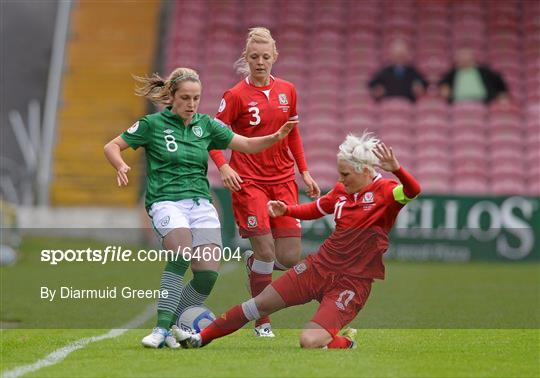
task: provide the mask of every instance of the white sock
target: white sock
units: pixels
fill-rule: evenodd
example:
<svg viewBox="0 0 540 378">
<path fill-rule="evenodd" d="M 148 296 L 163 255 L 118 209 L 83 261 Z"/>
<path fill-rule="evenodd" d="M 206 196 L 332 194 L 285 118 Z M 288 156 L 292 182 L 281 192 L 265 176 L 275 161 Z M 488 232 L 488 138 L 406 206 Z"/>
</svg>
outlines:
<svg viewBox="0 0 540 378">
<path fill-rule="evenodd" d="M 274 265 L 274 261 L 269 262 L 259 261 L 261 260 L 254 259 L 252 264 L 251 266 L 251 270 L 256 273 L 263 274 L 272 274 Z"/>
<path fill-rule="evenodd" d="M 254 300 L 253 298 L 241 304 L 243 312 L 247 319 L 251 321 L 256 320 L 260 318 L 260 315 Z"/>
<path fill-rule="evenodd" d="M 282 264 L 277 260 L 277 257 L 274 261 L 274 266 L 278 269 L 284 271 L 288 270 L 288 268 Z"/>
</svg>

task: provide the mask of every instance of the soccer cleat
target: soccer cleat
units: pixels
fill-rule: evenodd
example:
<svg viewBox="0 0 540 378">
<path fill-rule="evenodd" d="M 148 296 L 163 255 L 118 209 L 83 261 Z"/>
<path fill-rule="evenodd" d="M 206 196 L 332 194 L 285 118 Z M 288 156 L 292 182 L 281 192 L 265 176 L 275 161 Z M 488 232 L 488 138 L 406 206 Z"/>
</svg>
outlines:
<svg viewBox="0 0 540 378">
<path fill-rule="evenodd" d="M 172 333 L 181 346 L 185 349 L 200 348 L 201 346 L 201 338 L 198 333 L 194 334 L 183 330 L 176 326 L 172 326 Z"/>
<path fill-rule="evenodd" d="M 256 337 L 261 337 L 272 338 L 276 337 L 272 330 L 270 323 L 265 323 L 261 325 L 254 328 L 254 332 Z"/>
<path fill-rule="evenodd" d="M 182 348 L 187 349 L 200 348 L 204 345 L 202 345 L 202 340 L 200 334 L 196 333 L 197 334 L 191 334 L 189 338 L 180 343 L 182 347 Z"/>
<path fill-rule="evenodd" d="M 180 343 L 184 341 L 189 338 L 192 334 L 190 332 L 183 330 L 177 326 L 175 325 L 173 325 L 171 329 L 172 334 L 176 340 L 176 341 Z"/>
<path fill-rule="evenodd" d="M 164 345 L 172 349 L 177 349 L 181 347 L 181 346 L 173 335 L 171 331 L 168 331 L 167 336 L 166 336 L 164 341 Z"/>
<path fill-rule="evenodd" d="M 165 340 L 169 333 L 166 329 L 160 327 L 156 327 L 152 329 L 152 333 L 146 336 L 142 340 L 142 346 L 150 348 L 162 348 L 165 344 Z"/>
<path fill-rule="evenodd" d="M 342 332 L 342 336 L 349 340 L 351 342 L 351 346 L 350 344 L 349 349 L 356 349 L 357 347 L 356 339 L 357 337 L 357 330 L 353 328 L 347 328 Z"/>
</svg>

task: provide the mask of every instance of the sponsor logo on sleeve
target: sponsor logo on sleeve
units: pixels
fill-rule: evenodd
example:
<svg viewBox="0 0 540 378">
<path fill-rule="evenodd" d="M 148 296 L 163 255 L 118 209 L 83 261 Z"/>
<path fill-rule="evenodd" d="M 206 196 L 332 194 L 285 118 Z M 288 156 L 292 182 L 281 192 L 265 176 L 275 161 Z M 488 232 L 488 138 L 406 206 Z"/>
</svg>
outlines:
<svg viewBox="0 0 540 378">
<path fill-rule="evenodd" d="M 221 111 L 225 110 L 226 106 L 226 100 L 223 98 L 222 97 L 218 110 L 218 112 L 223 112 Z"/>
<path fill-rule="evenodd" d="M 136 122 L 128 129 L 127 130 L 128 133 L 132 134 L 136 132 L 139 126 L 139 121 Z"/>
<path fill-rule="evenodd" d="M 293 268 L 297 275 L 298 275 L 302 273 L 307 270 L 307 267 L 305 263 L 300 263 L 296 265 Z"/>
</svg>

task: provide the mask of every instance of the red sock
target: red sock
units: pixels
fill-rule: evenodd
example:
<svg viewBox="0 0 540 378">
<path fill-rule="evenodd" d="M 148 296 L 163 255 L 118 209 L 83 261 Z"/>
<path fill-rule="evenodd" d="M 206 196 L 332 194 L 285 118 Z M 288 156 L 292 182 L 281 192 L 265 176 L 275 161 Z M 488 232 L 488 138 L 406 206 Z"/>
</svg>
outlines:
<svg viewBox="0 0 540 378">
<path fill-rule="evenodd" d="M 334 336 L 333 340 L 328 344 L 327 343 L 327 348 L 330 349 L 347 349 L 353 344 L 350 340 L 345 337 L 341 336 Z"/>
<path fill-rule="evenodd" d="M 245 316 L 241 305 L 236 305 L 223 314 L 214 321 L 211 324 L 201 331 L 200 335 L 202 340 L 203 345 L 207 344 L 214 339 L 222 337 L 232 333 L 241 328 L 249 321 Z"/>
<path fill-rule="evenodd" d="M 253 298 L 262 292 L 272 281 L 272 274 L 263 274 L 252 271 L 251 272 L 249 277 L 251 293 Z M 256 321 L 255 326 L 258 326 L 270 322 L 270 318 L 267 316 L 263 316 Z"/>
</svg>

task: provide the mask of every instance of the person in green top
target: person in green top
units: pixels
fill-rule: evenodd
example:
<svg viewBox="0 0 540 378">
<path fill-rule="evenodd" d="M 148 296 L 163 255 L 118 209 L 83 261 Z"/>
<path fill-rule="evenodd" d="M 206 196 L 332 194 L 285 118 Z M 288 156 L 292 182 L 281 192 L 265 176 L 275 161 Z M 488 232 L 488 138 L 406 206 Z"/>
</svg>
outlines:
<svg viewBox="0 0 540 378">
<path fill-rule="evenodd" d="M 180 347 L 169 330 L 184 308 L 195 305 L 201 305 L 210 293 L 218 277 L 221 242 L 220 224 L 216 210 L 212 204 L 207 177 L 208 150 L 228 148 L 246 153 L 260 152 L 287 136 L 297 122 L 286 122 L 276 133 L 261 137 L 248 138 L 234 133 L 205 114 L 196 113 L 201 97 L 202 86 L 197 72 L 188 68 L 177 68 L 165 80 L 156 74 L 150 77 L 134 77 L 142 84 L 135 93 L 147 98 L 156 104 L 165 106 L 163 110 L 143 117 L 124 132 L 105 145 L 105 156 L 115 169 L 118 186 L 127 186 L 130 168 L 122 158 L 121 152 L 129 147 L 136 149 L 143 146 L 146 153 L 146 173 L 147 177 L 145 207 L 151 219 L 154 228 L 164 248 L 174 252 L 173 256 L 167 263 L 161 278 L 160 288 L 162 295 L 159 299 L 157 325 L 148 336 L 143 338 L 142 343 L 145 347 L 159 348 L 165 345 L 172 348 Z M 193 279 L 184 287 L 183 278 L 191 262 Z M 199 251 L 213 251 L 207 255 Z"/>
</svg>

